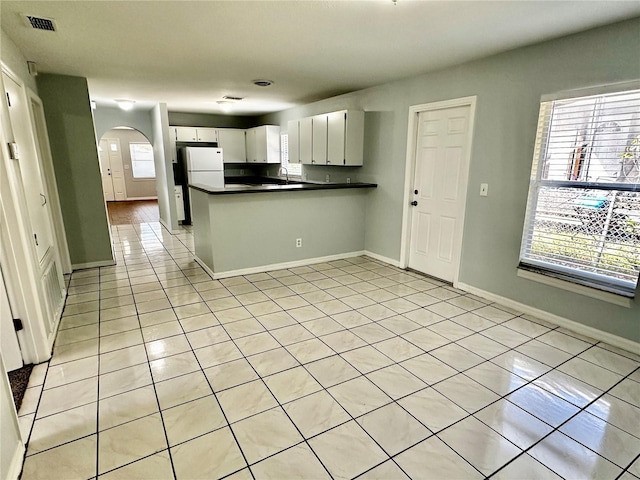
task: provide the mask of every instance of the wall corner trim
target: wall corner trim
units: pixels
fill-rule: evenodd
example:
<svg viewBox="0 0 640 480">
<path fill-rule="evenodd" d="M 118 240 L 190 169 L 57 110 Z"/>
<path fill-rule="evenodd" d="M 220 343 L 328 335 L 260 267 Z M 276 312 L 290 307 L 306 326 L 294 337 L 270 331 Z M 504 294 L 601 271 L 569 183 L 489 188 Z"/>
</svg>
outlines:
<svg viewBox="0 0 640 480">
<path fill-rule="evenodd" d="M 579 334 L 584 335 L 636 354 L 640 354 L 640 344 L 629 339 L 612 334 L 548 312 L 530 306 L 516 301 L 478 288 L 464 283 L 458 282 L 453 287 L 517 310 L 540 319 L 570 330 Z"/>
</svg>

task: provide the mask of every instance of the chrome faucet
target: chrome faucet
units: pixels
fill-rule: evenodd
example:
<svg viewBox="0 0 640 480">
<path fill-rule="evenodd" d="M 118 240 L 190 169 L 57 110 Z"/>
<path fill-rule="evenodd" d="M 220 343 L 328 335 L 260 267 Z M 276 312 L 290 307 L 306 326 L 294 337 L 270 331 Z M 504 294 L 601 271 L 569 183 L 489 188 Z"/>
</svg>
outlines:
<svg viewBox="0 0 640 480">
<path fill-rule="evenodd" d="M 284 173 L 286 180 L 287 185 L 289 181 L 288 174 L 288 172 L 286 168 L 281 166 L 278 171 L 276 175 L 280 177 L 282 173 Z"/>
</svg>

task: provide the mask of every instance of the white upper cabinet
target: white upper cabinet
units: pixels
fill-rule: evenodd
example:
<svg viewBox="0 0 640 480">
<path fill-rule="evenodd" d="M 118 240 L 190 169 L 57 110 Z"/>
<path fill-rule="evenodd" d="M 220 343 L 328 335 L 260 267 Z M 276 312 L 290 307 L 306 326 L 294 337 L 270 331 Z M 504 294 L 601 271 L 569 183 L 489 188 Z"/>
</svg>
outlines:
<svg viewBox="0 0 640 480">
<path fill-rule="evenodd" d="M 355 110 L 343 110 L 296 120 L 289 122 L 289 154 L 291 163 L 298 163 L 320 165 L 351 166 L 361 166 L 363 162 L 364 124 L 364 112 Z"/>
<path fill-rule="evenodd" d="M 220 128 L 218 131 L 218 145 L 223 151 L 223 155 L 224 163 L 247 163 L 247 156 L 245 138 L 245 129 L 234 129 Z"/>
<path fill-rule="evenodd" d="M 312 117 L 308 117 L 299 120 L 299 155 L 300 163 L 305 164 L 312 164 L 313 142 L 312 138 L 313 134 Z"/>
<path fill-rule="evenodd" d="M 175 137 L 176 141 L 187 142 L 193 142 L 197 141 L 197 129 L 193 127 L 171 127 L 175 129 Z"/>
<path fill-rule="evenodd" d="M 179 142 L 218 142 L 218 133 L 216 128 L 197 127 L 170 127 L 171 129 L 175 129 L 175 139 Z"/>
<path fill-rule="evenodd" d="M 300 153 L 299 130 L 299 120 L 288 121 L 288 127 L 287 131 L 288 137 L 288 163 L 300 163 Z"/>
<path fill-rule="evenodd" d="M 218 142 L 218 129 L 214 128 L 197 128 L 197 142 Z"/>
<path fill-rule="evenodd" d="M 264 125 L 246 130 L 246 144 L 247 162 L 252 163 L 280 163 L 280 127 L 272 125 Z"/>
<path fill-rule="evenodd" d="M 312 164 L 327 164 L 327 114 L 312 116 Z"/>
</svg>

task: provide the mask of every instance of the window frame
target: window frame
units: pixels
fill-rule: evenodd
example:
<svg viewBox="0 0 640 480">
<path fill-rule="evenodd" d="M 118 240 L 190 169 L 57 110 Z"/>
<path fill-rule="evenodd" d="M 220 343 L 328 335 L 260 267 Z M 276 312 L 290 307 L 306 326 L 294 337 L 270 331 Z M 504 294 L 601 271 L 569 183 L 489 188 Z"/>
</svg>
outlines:
<svg viewBox="0 0 640 480">
<path fill-rule="evenodd" d="M 545 187 L 571 189 L 577 192 L 589 190 L 628 192 L 640 192 L 640 181 L 633 183 L 563 180 L 542 178 L 549 145 L 552 118 L 556 101 L 627 92 L 631 93 L 640 89 L 640 80 L 613 85 L 576 90 L 541 97 L 537 124 L 533 160 L 527 197 L 527 206 L 521 239 L 518 269 L 518 276 L 621 305 L 628 306 L 640 286 L 640 271 L 633 283 L 598 273 L 592 273 L 585 269 L 567 267 L 559 264 L 531 258 L 530 253 L 532 249 L 536 215 L 540 210 L 538 203 L 540 190 Z"/>
<path fill-rule="evenodd" d="M 302 163 L 297 163 L 291 164 L 288 160 L 288 132 L 281 132 L 280 137 L 281 166 L 287 170 L 288 177 L 291 178 L 301 179 L 303 175 L 302 168 Z M 293 165 L 294 169 L 299 171 L 299 173 L 293 173 L 289 170 L 291 165 Z M 286 143 L 286 150 L 284 147 L 284 143 Z M 286 151 L 286 159 L 285 156 L 285 149 Z"/>
<path fill-rule="evenodd" d="M 129 150 L 131 165 L 131 176 L 134 181 L 145 181 L 154 180 L 157 178 L 157 174 L 155 166 L 155 160 L 154 156 L 153 147 L 149 142 L 129 142 Z M 143 177 L 135 175 L 135 168 L 134 166 L 136 162 L 146 162 L 150 160 L 138 160 L 135 158 L 134 151 L 132 147 L 136 145 L 151 145 L 151 163 L 153 166 L 154 176 L 147 176 Z"/>
</svg>

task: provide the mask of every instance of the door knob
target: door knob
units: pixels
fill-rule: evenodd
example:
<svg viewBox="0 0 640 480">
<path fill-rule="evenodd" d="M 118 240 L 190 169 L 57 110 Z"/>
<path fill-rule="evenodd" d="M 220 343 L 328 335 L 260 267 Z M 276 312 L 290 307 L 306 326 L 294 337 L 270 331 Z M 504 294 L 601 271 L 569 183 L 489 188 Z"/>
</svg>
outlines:
<svg viewBox="0 0 640 480">
<path fill-rule="evenodd" d="M 418 202 L 416 201 L 412 201 L 411 204 L 413 206 L 417 206 L 418 204 Z"/>
</svg>

